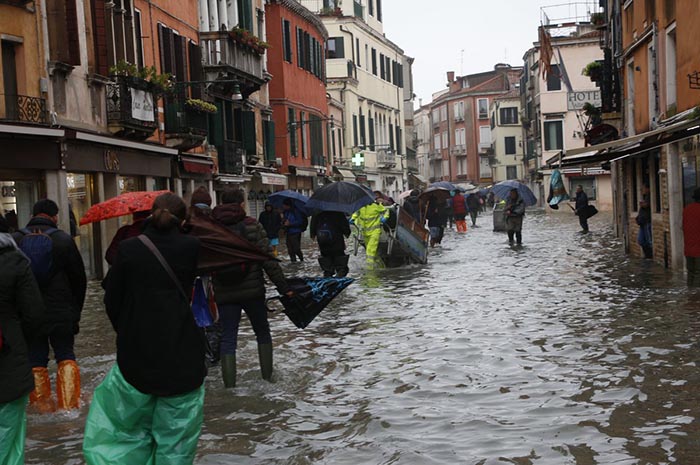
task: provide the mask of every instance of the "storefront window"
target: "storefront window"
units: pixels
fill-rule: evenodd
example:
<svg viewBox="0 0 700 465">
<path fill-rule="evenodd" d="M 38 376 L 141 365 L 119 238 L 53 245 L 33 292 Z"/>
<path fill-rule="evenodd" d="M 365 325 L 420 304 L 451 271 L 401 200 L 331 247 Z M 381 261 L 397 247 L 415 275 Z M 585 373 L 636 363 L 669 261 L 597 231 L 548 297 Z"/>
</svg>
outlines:
<svg viewBox="0 0 700 465">
<path fill-rule="evenodd" d="M 32 217 L 32 209 L 34 204 L 38 199 L 38 192 L 37 183 L 32 181 L 0 181 L 0 206 L 2 214 L 6 217 L 12 232 L 25 226 Z"/>
<path fill-rule="evenodd" d="M 120 194 L 128 192 L 145 191 L 145 181 L 143 177 L 128 177 L 118 176 L 118 188 Z"/>
<path fill-rule="evenodd" d="M 96 274 L 94 257 L 94 248 L 93 231 L 91 225 L 78 226 L 79 220 L 87 211 L 92 204 L 92 193 L 94 180 L 92 175 L 77 173 L 68 173 L 66 178 L 68 191 L 69 207 L 76 221 L 75 230 L 73 233 L 75 242 L 79 249 L 85 265 L 88 276 L 93 276 Z"/>
<path fill-rule="evenodd" d="M 577 186 L 581 185 L 589 200 L 596 200 L 597 196 L 596 183 L 596 177 L 573 177 L 568 179 L 570 183 L 569 190 L 572 194 L 572 199 L 574 199 Z"/>
<path fill-rule="evenodd" d="M 685 206 L 693 202 L 693 191 L 700 186 L 700 154 L 690 154 L 682 157 L 683 183 L 683 194 L 684 206 Z"/>
</svg>

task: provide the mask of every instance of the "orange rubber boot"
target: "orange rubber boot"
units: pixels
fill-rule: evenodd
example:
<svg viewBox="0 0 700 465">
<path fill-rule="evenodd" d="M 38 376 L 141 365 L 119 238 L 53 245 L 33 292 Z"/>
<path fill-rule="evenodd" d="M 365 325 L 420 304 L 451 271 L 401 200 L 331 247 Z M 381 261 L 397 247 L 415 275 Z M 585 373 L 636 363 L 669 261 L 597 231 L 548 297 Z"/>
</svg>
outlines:
<svg viewBox="0 0 700 465">
<path fill-rule="evenodd" d="M 56 411 L 56 405 L 51 396 L 51 389 L 49 373 L 47 368 L 43 367 L 33 367 L 32 369 L 34 380 L 35 388 L 30 394 L 30 406 L 32 407 L 41 413 L 51 413 Z"/>
<path fill-rule="evenodd" d="M 56 387 L 57 392 L 58 408 L 62 410 L 78 409 L 81 390 L 79 369 L 77 363 L 73 360 L 65 360 L 58 363 L 58 367 Z"/>
</svg>

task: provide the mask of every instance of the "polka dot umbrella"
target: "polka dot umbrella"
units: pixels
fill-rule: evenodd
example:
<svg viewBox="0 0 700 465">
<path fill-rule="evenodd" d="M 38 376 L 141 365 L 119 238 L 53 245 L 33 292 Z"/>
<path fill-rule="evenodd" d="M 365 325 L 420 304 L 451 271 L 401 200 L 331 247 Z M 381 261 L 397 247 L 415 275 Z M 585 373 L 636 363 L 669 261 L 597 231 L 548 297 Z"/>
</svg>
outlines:
<svg viewBox="0 0 700 465">
<path fill-rule="evenodd" d="M 80 225 L 83 225 L 122 216 L 130 215 L 136 212 L 147 211 L 151 210 L 155 198 L 162 194 L 170 192 L 166 190 L 158 191 L 144 191 L 128 192 L 91 206 L 85 214 L 80 220 Z"/>
</svg>

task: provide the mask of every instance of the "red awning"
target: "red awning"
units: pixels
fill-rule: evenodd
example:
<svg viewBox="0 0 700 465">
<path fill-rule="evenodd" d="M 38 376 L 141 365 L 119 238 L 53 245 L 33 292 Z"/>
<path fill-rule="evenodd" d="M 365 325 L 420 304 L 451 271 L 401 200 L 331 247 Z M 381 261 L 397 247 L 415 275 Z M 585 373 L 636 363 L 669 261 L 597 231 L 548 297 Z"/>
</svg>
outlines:
<svg viewBox="0 0 700 465">
<path fill-rule="evenodd" d="M 184 170 L 190 173 L 205 174 L 209 174 L 213 173 L 214 165 L 213 161 L 209 158 L 189 157 L 182 156 L 181 159 L 182 165 Z"/>
</svg>

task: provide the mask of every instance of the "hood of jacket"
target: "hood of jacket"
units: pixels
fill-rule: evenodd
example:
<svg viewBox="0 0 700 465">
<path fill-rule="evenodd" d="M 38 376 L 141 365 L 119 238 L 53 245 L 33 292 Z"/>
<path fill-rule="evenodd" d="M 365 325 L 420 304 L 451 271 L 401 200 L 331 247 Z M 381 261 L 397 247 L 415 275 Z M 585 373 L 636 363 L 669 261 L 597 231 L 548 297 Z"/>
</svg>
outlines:
<svg viewBox="0 0 700 465">
<path fill-rule="evenodd" d="M 225 204 L 216 206 L 213 210 L 212 214 L 215 219 L 225 225 L 235 225 L 244 219 L 247 215 L 241 204 L 235 203 Z"/>
<path fill-rule="evenodd" d="M 1 249 L 12 248 L 16 250 L 17 246 L 11 234 L 7 233 L 0 233 L 0 251 Z"/>
</svg>

